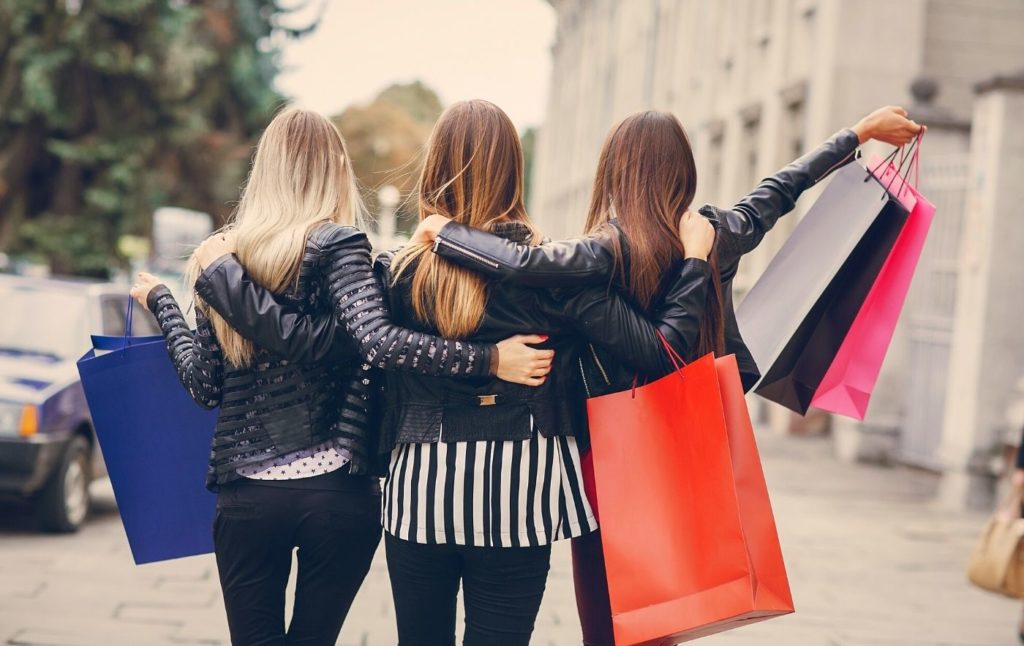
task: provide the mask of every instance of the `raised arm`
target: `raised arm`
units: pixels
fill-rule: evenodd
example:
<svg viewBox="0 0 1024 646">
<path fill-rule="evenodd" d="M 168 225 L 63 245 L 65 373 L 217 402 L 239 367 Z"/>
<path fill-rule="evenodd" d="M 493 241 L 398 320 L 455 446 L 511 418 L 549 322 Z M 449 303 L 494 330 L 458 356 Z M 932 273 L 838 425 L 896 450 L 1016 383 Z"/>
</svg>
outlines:
<svg viewBox="0 0 1024 646">
<path fill-rule="evenodd" d="M 607 284 L 614 270 L 614 257 L 609 236 L 619 234 L 618 229 L 611 227 L 601 234 L 578 239 L 550 242 L 535 246 L 515 243 L 504 238 L 454 222 L 448 222 L 438 231 L 434 240 L 434 253 L 495 280 L 513 282 L 520 285 L 536 287 L 579 286 Z"/>
<path fill-rule="evenodd" d="M 709 264 L 701 259 L 691 258 L 683 261 L 661 307 L 650 318 L 646 317 L 615 291 L 602 287 L 593 287 L 563 292 L 561 299 L 565 316 L 574 321 L 578 330 L 597 346 L 602 347 L 623 364 L 648 376 L 660 376 L 672 372 L 673 366 L 658 336 L 659 331 L 682 357 L 691 357 L 697 340 L 704 313 L 711 272 Z"/>
<path fill-rule="evenodd" d="M 731 209 L 722 209 L 709 205 L 699 208 L 702 214 L 718 222 L 724 243 L 723 249 L 729 249 L 740 256 L 754 249 L 779 218 L 791 211 L 800 195 L 837 169 L 853 160 L 858 146 L 871 139 L 898 146 L 907 144 L 922 130 L 922 126 L 907 118 L 907 111 L 897 106 L 885 106 L 867 115 L 850 128 L 843 129 L 813 150 L 794 161 L 773 175 L 763 180 L 758 186 Z"/>
<path fill-rule="evenodd" d="M 723 209 L 709 205 L 700 206 L 699 213 L 716 221 L 724 242 L 737 255 L 743 255 L 754 249 L 761 241 L 766 233 L 774 227 L 778 219 L 791 211 L 800 195 L 836 169 L 853 160 L 859 142 L 857 134 L 850 128 L 837 133 L 815 149 L 791 163 L 773 175 L 761 181 L 759 185 L 730 209 Z"/>
<path fill-rule="evenodd" d="M 213 409 L 220 404 L 222 392 L 224 363 L 221 349 L 214 335 L 212 325 L 200 307 L 195 307 L 197 326 L 195 332 L 190 331 L 179 306 L 167 287 L 161 284 L 150 290 L 146 300 L 147 307 L 155 316 L 165 339 L 167 350 L 181 382 L 197 404 L 206 409 Z"/>
</svg>

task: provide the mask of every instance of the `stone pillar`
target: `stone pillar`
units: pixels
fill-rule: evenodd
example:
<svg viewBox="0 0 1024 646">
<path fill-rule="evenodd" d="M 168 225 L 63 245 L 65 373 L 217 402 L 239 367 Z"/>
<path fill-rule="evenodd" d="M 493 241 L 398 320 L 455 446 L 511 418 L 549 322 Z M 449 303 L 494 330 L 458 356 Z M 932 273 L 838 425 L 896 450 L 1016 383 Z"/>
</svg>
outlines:
<svg viewBox="0 0 1024 646">
<path fill-rule="evenodd" d="M 1024 72 L 1017 75 L 997 77 L 978 85 L 972 127 L 968 195 L 961 250 L 954 329 L 942 440 L 938 452 L 944 471 L 939 497 L 941 504 L 956 507 L 990 504 L 994 484 L 988 466 L 1005 430 L 1005 415 L 1024 365 L 1024 299 L 1021 294 L 1024 283 L 1024 180 L 1024 129 L 1020 128 L 1019 115 L 1024 114 Z"/>
</svg>

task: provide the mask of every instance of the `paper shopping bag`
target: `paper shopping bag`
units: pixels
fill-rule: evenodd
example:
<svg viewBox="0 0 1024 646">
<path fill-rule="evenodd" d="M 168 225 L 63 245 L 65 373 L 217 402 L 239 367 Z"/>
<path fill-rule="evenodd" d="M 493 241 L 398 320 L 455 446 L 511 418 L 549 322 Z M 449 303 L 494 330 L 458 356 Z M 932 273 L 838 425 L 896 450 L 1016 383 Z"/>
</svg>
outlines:
<svg viewBox="0 0 1024 646">
<path fill-rule="evenodd" d="M 94 348 L 78 361 L 78 368 L 98 439 L 113 487 L 118 508 L 135 562 L 140 564 L 212 552 L 212 528 L 216 499 L 204 486 L 216 413 L 198 407 L 179 382 L 162 337 L 125 338 L 121 337 L 94 337 Z"/>
<path fill-rule="evenodd" d="M 892 186 L 890 192 L 899 199 L 909 212 L 908 218 L 852 325 L 814 395 L 811 406 L 863 421 L 886 354 L 890 344 L 935 213 L 935 206 L 921 195 L 915 188 L 898 176 L 896 164 L 884 164 L 877 157 L 867 165 L 885 186 Z"/>
<path fill-rule="evenodd" d="M 794 611 L 785 572 L 734 356 L 722 359 L 719 366 L 710 354 L 655 382 L 627 391 L 588 399 L 595 495 L 601 511 L 602 540 L 616 645 L 674 644 Z"/>
<path fill-rule="evenodd" d="M 836 172 L 832 180 L 737 308 L 737 320 L 743 337 L 763 376 L 753 391 L 801 414 L 805 413 L 907 220 L 908 211 L 876 178 L 858 164 L 850 164 Z"/>
</svg>

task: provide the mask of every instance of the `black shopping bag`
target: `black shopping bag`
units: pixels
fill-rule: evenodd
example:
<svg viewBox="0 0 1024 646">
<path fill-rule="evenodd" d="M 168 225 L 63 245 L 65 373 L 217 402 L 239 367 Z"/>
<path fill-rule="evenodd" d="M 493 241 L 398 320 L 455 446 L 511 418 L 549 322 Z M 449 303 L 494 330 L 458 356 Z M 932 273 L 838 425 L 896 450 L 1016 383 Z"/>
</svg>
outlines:
<svg viewBox="0 0 1024 646">
<path fill-rule="evenodd" d="M 805 414 L 817 389 L 825 375 L 908 218 L 908 211 L 873 175 L 854 162 L 840 169 L 737 309 L 737 320 L 748 347 L 763 376 L 753 391 L 800 414 Z"/>
</svg>

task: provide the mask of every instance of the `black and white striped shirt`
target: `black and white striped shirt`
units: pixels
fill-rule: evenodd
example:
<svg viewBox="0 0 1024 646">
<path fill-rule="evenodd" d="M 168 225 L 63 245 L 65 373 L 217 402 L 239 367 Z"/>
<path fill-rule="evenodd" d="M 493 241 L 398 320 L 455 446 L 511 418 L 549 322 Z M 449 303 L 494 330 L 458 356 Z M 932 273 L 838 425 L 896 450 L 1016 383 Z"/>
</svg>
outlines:
<svg viewBox="0 0 1024 646">
<path fill-rule="evenodd" d="M 589 533 L 598 527 L 584 490 L 579 454 L 574 437 L 545 437 L 536 431 L 529 440 L 402 444 L 393 450 L 384 488 L 383 523 L 385 531 L 398 538 L 418 543 L 438 543 L 488 547 L 536 546 Z"/>
</svg>

